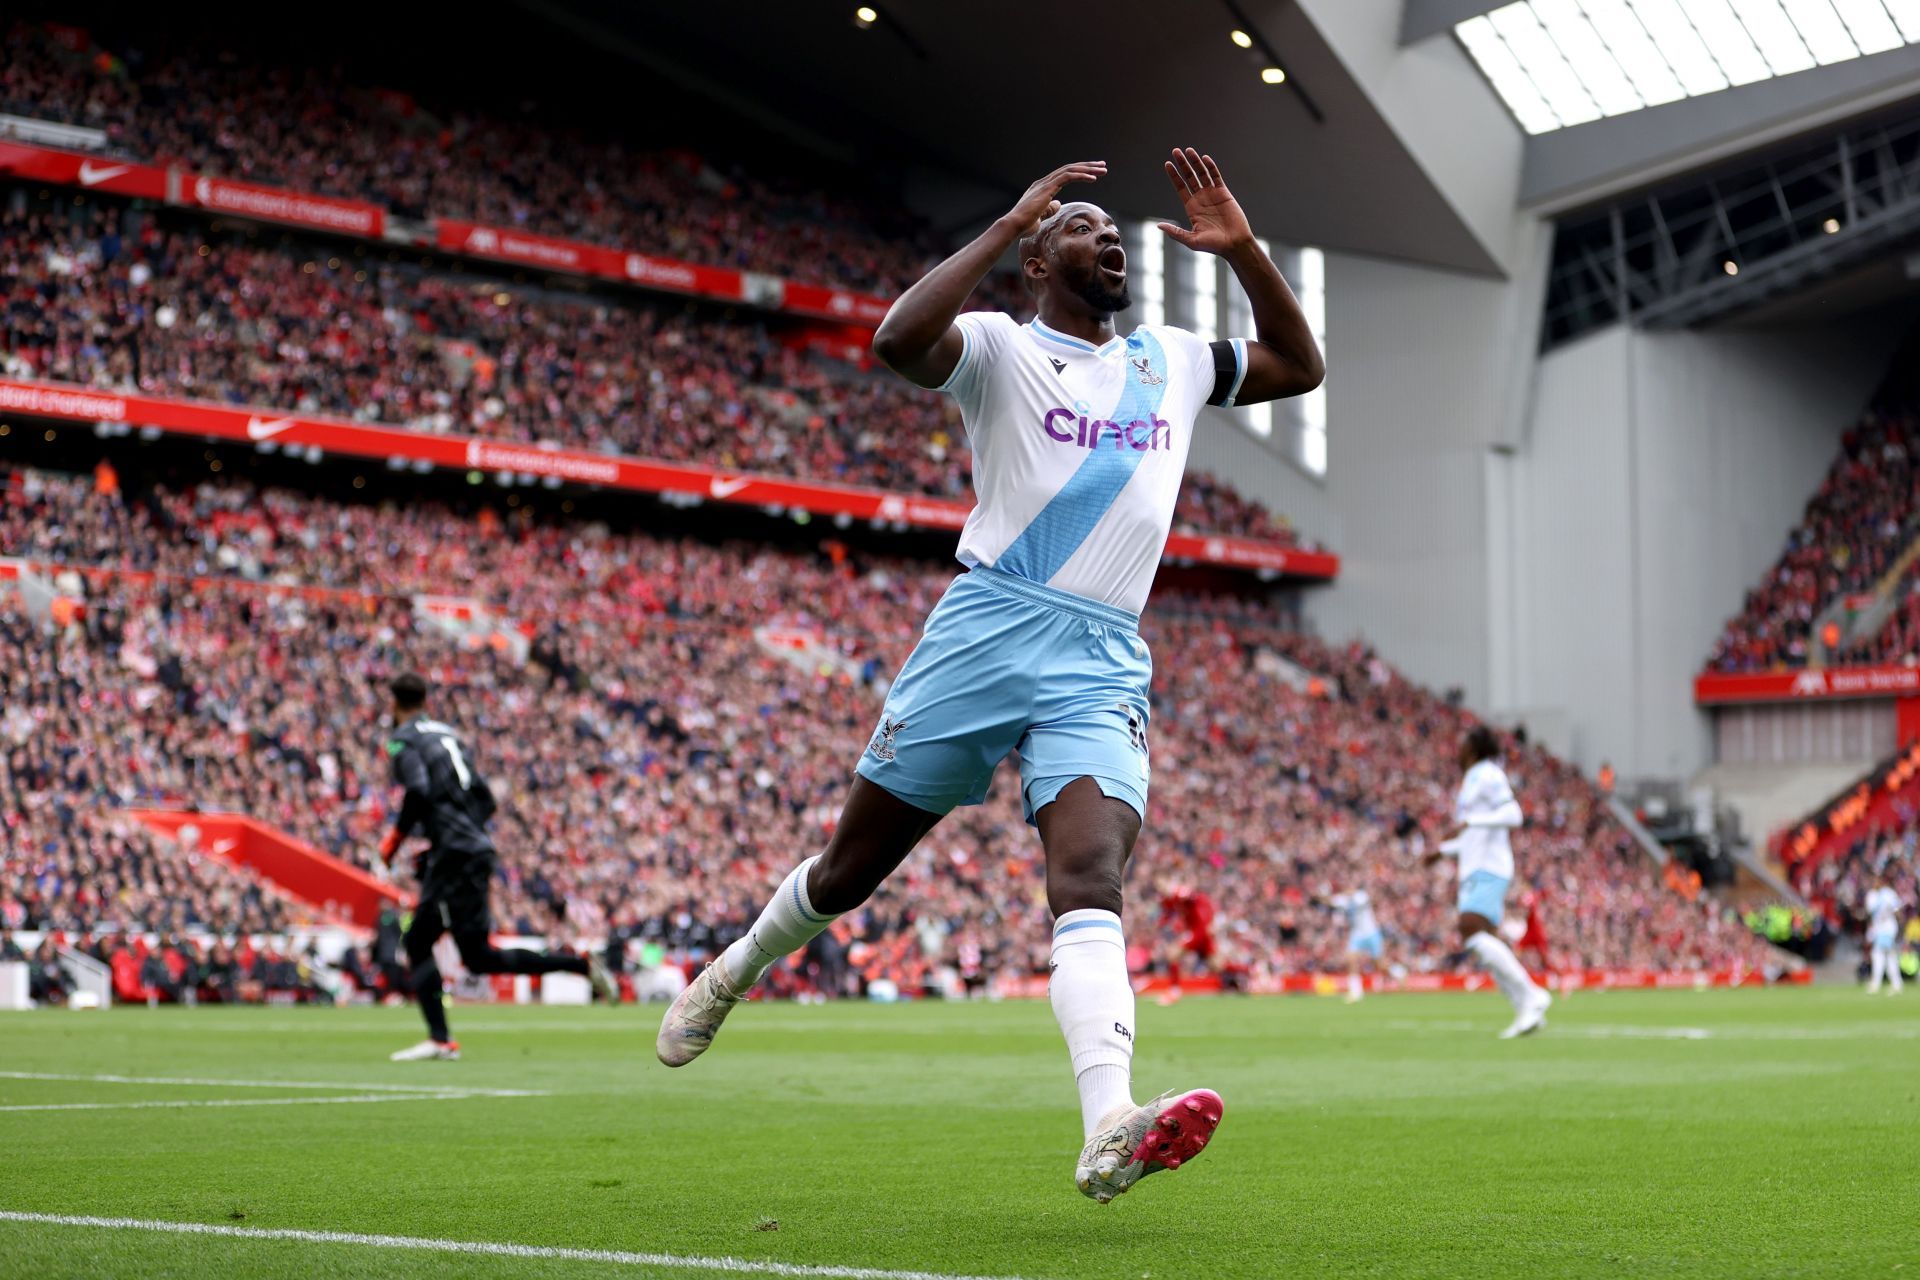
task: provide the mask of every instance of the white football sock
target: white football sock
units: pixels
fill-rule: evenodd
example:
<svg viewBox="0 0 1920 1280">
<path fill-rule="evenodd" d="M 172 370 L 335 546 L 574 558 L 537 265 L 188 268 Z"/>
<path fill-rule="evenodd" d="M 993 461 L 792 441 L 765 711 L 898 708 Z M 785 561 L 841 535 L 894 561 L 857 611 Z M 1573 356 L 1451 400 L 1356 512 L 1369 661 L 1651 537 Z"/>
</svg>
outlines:
<svg viewBox="0 0 1920 1280">
<path fill-rule="evenodd" d="M 1867 990 L 1869 994 L 1877 994 L 1889 968 L 1887 951 L 1877 946 L 1870 947 L 1870 957 L 1871 975 Z"/>
<path fill-rule="evenodd" d="M 1084 1135 L 1091 1138 L 1102 1118 L 1114 1108 L 1132 1103 L 1130 1067 L 1133 1048 L 1135 997 L 1127 973 L 1124 933 L 1117 914 L 1096 908 L 1065 912 L 1055 923 L 1051 956 L 1050 999 L 1055 1016 L 1066 1040 L 1080 1096 Z"/>
<path fill-rule="evenodd" d="M 837 916 L 814 912 L 807 891 L 807 877 L 818 856 L 803 861 L 782 883 L 749 931 L 730 945 L 722 955 L 723 968 L 736 992 L 745 993 L 775 961 L 800 949 L 830 925 Z"/>
<path fill-rule="evenodd" d="M 1484 930 L 1473 935 L 1466 944 L 1493 977 L 1517 1012 L 1522 1011 L 1541 994 L 1507 944 L 1492 933 Z"/>
<path fill-rule="evenodd" d="M 1363 992 L 1363 984 L 1359 973 L 1350 973 L 1348 983 L 1349 995 L 1356 1000 L 1361 999 Z"/>
<path fill-rule="evenodd" d="M 1887 957 L 1887 972 L 1891 982 L 1891 993 L 1900 993 L 1903 989 L 1903 978 L 1900 967 L 1898 952 L 1889 950 Z"/>
</svg>

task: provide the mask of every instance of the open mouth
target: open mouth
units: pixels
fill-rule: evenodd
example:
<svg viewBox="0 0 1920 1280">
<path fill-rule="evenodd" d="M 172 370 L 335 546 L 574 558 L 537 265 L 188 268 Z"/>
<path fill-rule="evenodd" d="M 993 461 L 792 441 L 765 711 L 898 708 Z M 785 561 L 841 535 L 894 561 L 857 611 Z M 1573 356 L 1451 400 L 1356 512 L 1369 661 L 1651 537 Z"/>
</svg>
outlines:
<svg viewBox="0 0 1920 1280">
<path fill-rule="evenodd" d="M 1123 278 L 1126 273 L 1126 254 L 1120 246 L 1112 246 L 1102 252 L 1096 260 L 1098 268 L 1110 276 Z"/>
</svg>

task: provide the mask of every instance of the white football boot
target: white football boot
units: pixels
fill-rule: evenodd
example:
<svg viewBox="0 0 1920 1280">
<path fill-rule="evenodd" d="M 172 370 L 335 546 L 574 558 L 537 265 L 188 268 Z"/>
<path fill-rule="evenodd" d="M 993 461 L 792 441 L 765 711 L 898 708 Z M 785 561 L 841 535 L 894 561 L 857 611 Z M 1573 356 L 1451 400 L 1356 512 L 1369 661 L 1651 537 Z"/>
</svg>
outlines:
<svg viewBox="0 0 1920 1280">
<path fill-rule="evenodd" d="M 1196 1156 L 1208 1144 L 1223 1114 L 1223 1102 L 1214 1091 L 1202 1089 L 1164 1094 L 1146 1104 L 1119 1106 L 1102 1118 L 1098 1129 L 1085 1145 L 1076 1164 L 1075 1183 L 1083 1194 L 1101 1204 L 1109 1203 L 1147 1175 L 1162 1169 L 1176 1169 Z"/>
<path fill-rule="evenodd" d="M 1543 990 L 1534 1001 L 1518 1014 L 1512 1023 L 1499 1036 L 1504 1040 L 1526 1036 L 1544 1028 L 1546 1024 L 1546 1014 L 1553 1001 L 1551 996 Z"/>
<path fill-rule="evenodd" d="M 409 1048 L 394 1052 L 390 1056 L 390 1061 L 397 1062 L 427 1061 L 431 1060 L 458 1061 L 460 1057 L 459 1047 L 456 1041 L 440 1042 L 428 1038 Z"/>
<path fill-rule="evenodd" d="M 706 1051 L 724 1020 L 745 993 L 735 992 L 722 974 L 720 960 L 708 965 L 678 996 L 665 1014 L 656 1042 L 656 1053 L 660 1061 L 671 1068 L 686 1065 Z"/>
</svg>

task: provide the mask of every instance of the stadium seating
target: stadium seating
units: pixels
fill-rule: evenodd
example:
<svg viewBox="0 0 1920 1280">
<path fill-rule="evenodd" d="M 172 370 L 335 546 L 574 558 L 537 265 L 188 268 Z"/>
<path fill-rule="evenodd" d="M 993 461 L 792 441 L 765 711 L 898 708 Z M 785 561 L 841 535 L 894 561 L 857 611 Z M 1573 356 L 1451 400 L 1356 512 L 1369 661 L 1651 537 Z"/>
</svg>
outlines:
<svg viewBox="0 0 1920 1280">
<path fill-rule="evenodd" d="M 1857 937 L 1864 932 L 1868 918 L 1864 906 L 1866 894 L 1884 879 L 1909 903 L 1920 901 L 1920 815 L 1908 811 L 1884 827 L 1867 830 L 1837 855 L 1795 863 L 1791 868 L 1795 886 L 1811 904 L 1848 934 Z"/>
<path fill-rule="evenodd" d="M 80 776 L 34 774 L 45 799 L 24 811 L 35 825 L 53 803 L 100 815 L 134 800 L 237 809 L 363 863 L 393 814 L 378 743 L 384 680 L 402 667 L 424 668 L 443 689 L 443 713 L 468 731 L 503 801 L 495 917 L 501 929 L 570 938 L 610 931 L 688 951 L 709 949 L 743 927 L 767 889 L 827 833 L 879 706 L 868 677 L 889 675 L 949 577 L 948 568 L 859 554 L 830 542 L 807 554 L 748 544 L 725 546 L 433 506 L 377 507 L 231 483 L 121 495 L 86 479 L 14 472 L 0 514 L 0 538 L 25 558 L 97 570 L 63 579 L 86 597 L 82 619 L 34 637 L 49 669 L 85 673 L 86 700 L 63 699 L 58 680 L 32 680 L 6 700 L 13 716 L 65 716 L 96 762 Z M 1152 813 L 1133 864 L 1136 903 L 1178 884 L 1217 903 L 1223 966 L 1256 977 L 1339 964 L 1346 930 L 1311 900 L 1358 885 L 1374 893 L 1396 959 L 1419 971 L 1442 965 L 1453 946 L 1449 874 L 1419 868 L 1414 848 L 1448 830 L 1454 747 L 1469 715 L 1403 678 L 1364 646 L 1333 647 L 1284 629 L 1267 606 L 1231 598 L 1166 596 L 1150 612 L 1148 634 L 1160 658 L 1154 696 Z M 1759 967 L 1764 949 L 1730 915 L 1666 891 L 1587 781 L 1538 748 L 1516 746 L 1512 769 L 1533 821 L 1517 842 L 1558 947 L 1590 965 L 1673 968 Z M 989 803 L 944 821 L 873 901 L 838 924 L 818 973 L 918 985 L 957 946 L 979 947 L 992 974 L 1044 973 L 1048 934 L 1037 843 L 1022 824 L 1012 778 L 1002 776 Z M 411 597 L 456 583 L 525 645 L 468 644 L 431 625 Z M 1144 964 L 1168 959 L 1142 917 L 1135 938 Z M 810 639 L 784 655 L 764 628 Z"/>
<path fill-rule="evenodd" d="M 759 176 L 669 145 L 650 151 L 536 120 L 510 121 L 423 101 L 403 92 L 352 84 L 341 71 L 257 64 L 193 44 L 190 30 L 159 39 L 144 31 L 136 47 L 105 48 L 84 30 L 14 21 L 5 30 L 7 59 L 0 66 L 0 112 L 103 129 L 115 153 L 230 178 L 367 201 L 406 217 L 446 216 L 658 254 L 698 264 L 763 271 L 801 280 L 893 296 L 917 279 L 945 247 L 920 223 L 886 200 L 852 198 L 778 176 Z M 989 296 L 995 305 L 1020 302 L 1017 288 L 997 279 Z"/>
<path fill-rule="evenodd" d="M 0 374 L 126 388 L 447 432 L 571 446 L 945 496 L 967 493 L 971 464 L 959 415 L 944 398 L 801 351 L 761 322 L 702 318 L 676 306 L 575 297 L 483 279 L 442 275 L 326 247 L 264 246 L 239 232 L 218 233 L 188 219 L 160 222 L 113 202 L 34 199 L 16 190 L 0 212 Z M 1179 532 L 1237 535 L 1299 546 L 1291 525 L 1211 476 L 1192 476 L 1175 518 Z"/>
<path fill-rule="evenodd" d="M 1914 598 L 1915 566 L 1898 563 L 1920 535 L 1920 504 L 1916 504 L 1914 454 L 1920 443 L 1920 411 L 1885 404 L 1869 412 L 1843 439 L 1841 450 L 1798 526 L 1790 531 L 1779 561 L 1747 596 L 1743 612 L 1729 621 L 1707 660 L 1709 671 L 1730 673 L 1806 666 L 1816 646 L 1815 626 L 1832 606 L 1849 598 L 1872 595 L 1890 569 L 1901 568 L 1901 577 L 1890 587 L 1896 598 L 1892 619 L 1872 633 L 1852 640 L 1839 620 L 1833 625 L 1840 643 L 1829 647 L 1828 663 L 1861 664 L 1908 662 L 1920 656 L 1920 609 Z"/>
</svg>

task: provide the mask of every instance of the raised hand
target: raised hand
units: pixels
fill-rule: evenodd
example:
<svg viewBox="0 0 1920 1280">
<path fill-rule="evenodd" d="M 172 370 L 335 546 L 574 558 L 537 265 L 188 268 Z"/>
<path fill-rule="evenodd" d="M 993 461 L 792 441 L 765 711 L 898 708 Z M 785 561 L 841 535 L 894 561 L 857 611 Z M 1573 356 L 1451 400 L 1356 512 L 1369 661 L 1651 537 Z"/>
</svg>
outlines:
<svg viewBox="0 0 1920 1280">
<path fill-rule="evenodd" d="M 1056 196 L 1067 184 L 1078 182 L 1094 182 L 1107 173 L 1106 161 L 1083 161 L 1063 165 L 1032 184 L 1010 212 L 1008 218 L 1019 227 L 1019 236 L 1023 238 L 1034 233 L 1045 219 L 1052 216 L 1062 206 Z"/>
<path fill-rule="evenodd" d="M 1227 188 L 1215 161 L 1191 148 L 1175 150 L 1164 166 L 1181 201 L 1190 229 L 1166 221 L 1157 224 L 1163 232 L 1186 247 L 1199 252 L 1223 254 L 1235 246 L 1253 242 L 1253 234 L 1244 213 Z"/>
</svg>

